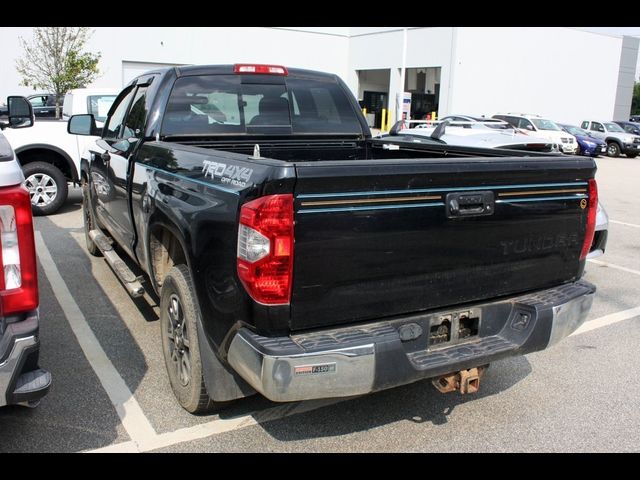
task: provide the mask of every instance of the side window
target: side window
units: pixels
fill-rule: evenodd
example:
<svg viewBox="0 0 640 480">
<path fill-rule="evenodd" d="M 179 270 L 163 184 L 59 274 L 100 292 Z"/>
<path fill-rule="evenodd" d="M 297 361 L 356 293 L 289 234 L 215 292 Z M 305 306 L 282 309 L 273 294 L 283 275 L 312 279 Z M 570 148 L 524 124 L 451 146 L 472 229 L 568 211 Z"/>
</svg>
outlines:
<svg viewBox="0 0 640 480">
<path fill-rule="evenodd" d="M 583 121 L 581 125 L 581 128 L 584 129 L 588 129 L 589 127 L 589 122 L 587 121 Z"/>
<path fill-rule="evenodd" d="M 145 86 L 137 89 L 131 108 L 124 124 L 124 128 L 122 138 L 129 138 L 133 137 L 142 138 L 145 121 L 147 113 L 146 106 L 146 97 L 147 87 Z"/>
<path fill-rule="evenodd" d="M 533 125 L 529 120 L 522 118 L 520 119 L 519 120 L 518 127 L 532 131 L 536 130 L 535 129 Z"/>
<path fill-rule="evenodd" d="M 132 86 L 126 94 L 117 101 L 112 108 L 110 117 L 108 119 L 104 127 L 104 138 L 121 138 L 120 134 L 128 107 L 134 94 L 135 90 Z"/>
<path fill-rule="evenodd" d="M 592 122 L 591 127 L 590 129 L 593 131 L 603 132 L 605 131 L 603 125 L 599 123 L 595 122 Z"/>
<path fill-rule="evenodd" d="M 39 96 L 30 99 L 30 103 L 31 103 L 33 107 L 41 107 L 45 105 L 45 101 L 44 101 L 46 97 Z"/>
<path fill-rule="evenodd" d="M 88 113 L 93 114 L 96 121 L 100 122 L 104 122 L 110 109 L 116 98 L 116 95 L 91 95 L 87 97 L 87 109 Z M 71 101 L 64 101 L 64 105 L 71 104 Z M 64 98 L 72 100 L 73 97 L 70 95 Z M 70 112 L 73 109 L 69 108 Z"/>
</svg>

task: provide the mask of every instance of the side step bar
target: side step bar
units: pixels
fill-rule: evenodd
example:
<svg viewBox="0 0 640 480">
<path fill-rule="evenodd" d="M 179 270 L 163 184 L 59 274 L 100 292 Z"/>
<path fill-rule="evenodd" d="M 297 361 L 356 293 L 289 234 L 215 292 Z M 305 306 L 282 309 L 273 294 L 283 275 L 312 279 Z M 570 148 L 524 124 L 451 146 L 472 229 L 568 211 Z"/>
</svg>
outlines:
<svg viewBox="0 0 640 480">
<path fill-rule="evenodd" d="M 145 292 L 144 288 L 136 276 L 114 250 L 109 238 L 99 230 L 95 229 L 89 232 L 90 238 L 102 252 L 105 259 L 117 276 L 131 297 L 137 298 L 142 296 Z"/>
</svg>

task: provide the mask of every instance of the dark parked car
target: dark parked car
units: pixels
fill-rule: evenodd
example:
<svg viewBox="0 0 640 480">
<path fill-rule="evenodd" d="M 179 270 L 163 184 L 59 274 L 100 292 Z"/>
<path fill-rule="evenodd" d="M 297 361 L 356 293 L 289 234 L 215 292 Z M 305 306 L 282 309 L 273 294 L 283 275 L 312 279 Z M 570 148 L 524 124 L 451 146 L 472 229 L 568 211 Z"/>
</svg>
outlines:
<svg viewBox="0 0 640 480">
<path fill-rule="evenodd" d="M 624 121 L 613 121 L 621 127 L 628 133 L 634 134 L 636 135 L 640 135 L 640 123 L 636 123 L 629 121 L 630 122 Z"/>
<path fill-rule="evenodd" d="M 591 136 L 588 131 L 582 129 L 576 126 L 564 124 L 558 124 L 562 130 L 576 137 L 578 148 L 575 154 L 595 157 L 598 155 L 606 155 L 607 145 L 603 140 Z"/>
<path fill-rule="evenodd" d="M 55 117 L 56 95 L 49 93 L 45 93 L 41 94 L 37 94 L 26 97 L 32 105 L 34 114 L 37 117 L 47 117 L 51 118 Z M 7 106 L 0 106 L 0 116 L 6 116 L 8 112 Z M 59 102 L 62 109 L 62 101 Z"/>
<path fill-rule="evenodd" d="M 630 122 L 640 122 L 640 115 L 632 115 L 629 119 Z"/>
</svg>

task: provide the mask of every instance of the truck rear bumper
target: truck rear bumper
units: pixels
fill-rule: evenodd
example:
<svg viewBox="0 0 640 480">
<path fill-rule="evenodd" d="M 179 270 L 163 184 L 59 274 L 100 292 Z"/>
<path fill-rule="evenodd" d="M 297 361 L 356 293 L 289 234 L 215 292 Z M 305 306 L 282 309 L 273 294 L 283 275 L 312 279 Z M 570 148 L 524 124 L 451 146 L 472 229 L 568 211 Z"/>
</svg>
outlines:
<svg viewBox="0 0 640 480">
<path fill-rule="evenodd" d="M 282 337 L 262 337 L 243 327 L 236 333 L 229 347 L 228 362 L 252 387 L 273 401 L 290 401 L 359 395 L 486 364 L 499 359 L 545 349 L 575 331 L 585 320 L 592 304 L 595 287 L 587 282 L 580 281 L 549 289 L 487 303 L 365 324 Z"/>
<path fill-rule="evenodd" d="M 31 406 L 48 393 L 51 383 L 51 373 L 38 367 L 39 349 L 40 345 L 39 338 L 39 315 L 37 310 L 27 314 L 23 320 L 8 324 L 0 337 L 0 406 L 15 404 L 21 404 Z"/>
</svg>

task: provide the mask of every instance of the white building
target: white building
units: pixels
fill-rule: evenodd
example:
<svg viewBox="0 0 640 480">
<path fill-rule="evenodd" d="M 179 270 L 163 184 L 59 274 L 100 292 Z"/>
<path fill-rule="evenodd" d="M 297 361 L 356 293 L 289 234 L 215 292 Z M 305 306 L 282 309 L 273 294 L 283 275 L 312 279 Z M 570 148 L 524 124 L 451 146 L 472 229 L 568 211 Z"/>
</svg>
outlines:
<svg viewBox="0 0 640 480">
<path fill-rule="evenodd" d="M 329 27 L 323 28 L 205 27 L 98 27 L 91 38 L 88 49 L 102 54 L 99 66 L 103 74 L 93 85 L 97 87 L 121 87 L 136 75 L 148 69 L 165 65 L 234 63 L 247 62 L 276 64 L 332 72 L 342 77 L 369 112 L 385 107 L 392 110 L 392 120 L 397 119 L 398 95 L 404 91 L 412 93 L 412 115 L 421 117 L 435 109 L 440 117 L 452 113 L 490 116 L 499 112 L 519 112 L 536 113 L 562 122 L 577 123 L 584 118 L 627 119 L 630 111 L 639 40 L 635 38 L 592 33 L 576 28 L 548 27 Z M 20 86 L 14 62 L 22 53 L 17 37 L 31 38 L 32 28 L 5 28 L 0 29 L 0 66 L 0 99 L 12 94 L 30 94 L 32 90 Z"/>
</svg>

